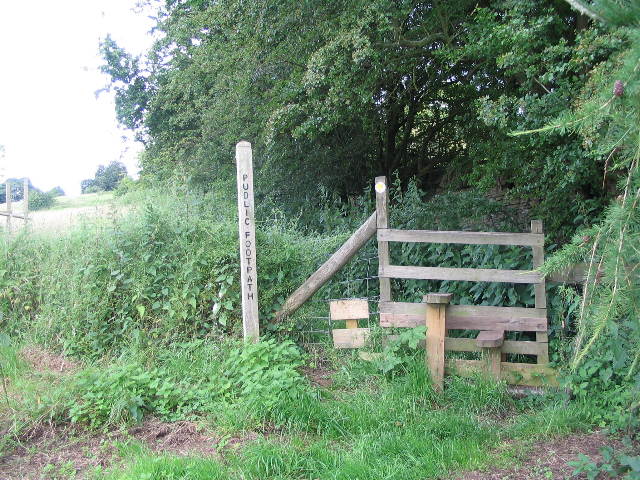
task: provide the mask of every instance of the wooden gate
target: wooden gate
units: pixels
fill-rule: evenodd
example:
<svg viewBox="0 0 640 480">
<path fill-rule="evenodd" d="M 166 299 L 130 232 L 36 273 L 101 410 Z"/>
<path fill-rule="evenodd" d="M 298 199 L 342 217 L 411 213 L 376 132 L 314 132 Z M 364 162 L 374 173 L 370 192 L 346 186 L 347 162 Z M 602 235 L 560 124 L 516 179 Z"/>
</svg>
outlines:
<svg viewBox="0 0 640 480">
<path fill-rule="evenodd" d="M 544 259 L 544 237 L 541 221 L 531 221 L 531 233 L 512 233 L 412 230 L 396 230 L 388 227 L 388 191 L 385 177 L 377 177 L 376 184 L 377 235 L 379 256 L 380 301 L 379 306 L 381 327 L 413 327 L 427 324 L 427 363 L 437 388 L 442 388 L 444 372 L 448 370 L 464 375 L 479 370 L 486 371 L 510 384 L 536 386 L 556 383 L 554 371 L 548 367 L 548 328 L 544 277 L 534 270 L 516 270 L 402 266 L 390 264 L 389 242 L 450 243 L 459 244 L 520 246 L 533 249 L 533 269 L 540 266 Z M 393 302 L 390 281 L 394 279 L 406 279 L 513 283 L 534 285 L 535 308 L 458 305 L 449 305 L 450 294 L 426 294 L 423 303 Z M 454 352 L 483 352 L 483 360 L 452 359 L 445 362 L 445 351 Z M 505 332 L 535 332 L 535 341 L 505 340 Z M 476 339 L 451 337 L 447 333 L 453 330 L 479 330 L 479 334 Z M 532 355 L 536 363 L 518 363 L 509 361 L 509 354 Z"/>
</svg>

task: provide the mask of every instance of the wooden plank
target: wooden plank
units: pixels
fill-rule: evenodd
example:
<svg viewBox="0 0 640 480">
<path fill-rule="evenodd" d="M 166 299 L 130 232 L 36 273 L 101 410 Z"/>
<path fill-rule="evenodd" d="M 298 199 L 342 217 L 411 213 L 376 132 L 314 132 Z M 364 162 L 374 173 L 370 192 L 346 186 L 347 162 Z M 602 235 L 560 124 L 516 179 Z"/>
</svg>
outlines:
<svg viewBox="0 0 640 480">
<path fill-rule="evenodd" d="M 374 212 L 360 228 L 320 267 L 292 294 L 288 297 L 280 311 L 276 313 L 276 321 L 280 321 L 293 313 L 307 300 L 315 293 L 359 251 L 376 232 L 376 213 Z"/>
<path fill-rule="evenodd" d="M 369 319 L 369 306 L 367 300 L 359 299 L 349 299 L 347 300 L 342 300 L 332 301 L 329 303 L 331 320 L 336 320 Z"/>
<path fill-rule="evenodd" d="M 16 213 L 0 211 L 0 216 L 4 216 L 13 218 L 28 219 L 24 215 Z"/>
<path fill-rule="evenodd" d="M 6 215 L 6 229 L 8 234 L 11 233 L 11 222 L 13 214 L 12 209 L 11 181 L 8 178 L 5 183 L 6 206 L 8 215 Z"/>
<path fill-rule="evenodd" d="M 26 176 L 23 180 L 23 213 L 24 217 L 22 217 L 26 220 L 28 219 L 29 209 L 29 180 Z M 26 221 L 25 224 L 26 226 Z"/>
<path fill-rule="evenodd" d="M 523 246 L 542 246 L 544 243 L 544 235 L 540 235 L 533 233 L 518 233 L 484 232 L 448 231 L 387 229 L 379 231 L 377 237 L 379 241 L 394 242 L 439 243 L 468 244 L 506 245 Z"/>
<path fill-rule="evenodd" d="M 490 348 L 501 347 L 504 341 L 504 330 L 488 330 L 486 331 L 482 331 L 477 335 L 476 340 L 476 345 L 481 348 Z"/>
<path fill-rule="evenodd" d="M 534 290 L 536 308 L 546 308 L 546 292 L 545 279 L 543 278 L 541 282 L 535 285 Z M 544 364 L 549 363 L 548 346 L 548 335 L 546 331 L 544 332 L 536 332 L 536 341 L 547 345 L 546 351 L 540 354 L 537 360 L 539 364 Z M 540 267 L 544 262 L 544 246 L 532 246 L 533 258 L 533 268 L 536 269 Z M 535 234 L 542 234 L 543 232 L 542 220 L 531 220 L 531 232 Z"/>
<path fill-rule="evenodd" d="M 551 368 L 547 365 L 501 362 L 501 371 L 500 378 L 510 385 L 523 385 L 537 387 L 545 386 L 554 387 L 560 386 L 557 379 L 557 371 Z M 486 363 L 481 360 L 471 360 L 451 359 L 446 362 L 445 372 L 448 374 L 456 374 L 462 376 L 470 376 L 478 373 L 486 372 L 485 367 Z"/>
<path fill-rule="evenodd" d="M 332 330 L 333 340 L 335 348 L 360 348 L 365 346 L 370 334 L 370 328 L 355 328 L 353 329 L 336 329 Z"/>
<path fill-rule="evenodd" d="M 259 341 L 259 320 L 257 274 L 255 229 L 252 149 L 250 142 L 242 141 L 236 144 L 237 183 L 239 234 L 239 239 L 242 305 L 243 335 L 245 341 Z"/>
<path fill-rule="evenodd" d="M 376 177 L 374 189 L 376 194 L 376 206 L 377 222 L 376 224 L 378 232 L 388 228 L 388 189 L 387 180 L 385 176 Z M 378 240 L 378 254 L 380 266 L 387 266 L 390 262 L 389 247 L 388 242 Z M 380 301 L 391 301 L 391 283 L 389 278 L 379 277 L 380 297 Z"/>
<path fill-rule="evenodd" d="M 433 267 L 399 266 L 390 265 L 386 266 L 381 264 L 379 267 L 379 276 L 386 278 L 419 279 L 424 280 L 472 281 L 477 282 L 494 282 L 535 284 L 543 281 L 543 277 L 537 272 L 530 270 L 511 270 L 489 269 L 457 268 Z"/>
<path fill-rule="evenodd" d="M 467 316 L 459 317 L 452 314 L 448 314 L 447 319 L 447 329 L 454 330 L 496 330 L 546 332 L 547 328 L 547 319 L 543 317 L 516 317 L 509 319 L 500 319 L 484 316 Z M 380 313 L 380 326 L 385 328 L 392 327 L 400 327 L 413 328 L 423 323 L 416 320 L 416 315 L 385 313 Z"/>
<path fill-rule="evenodd" d="M 515 317 L 546 317 L 546 309 L 540 309 L 520 307 L 503 307 L 476 305 L 447 305 L 448 313 L 452 313 L 458 316 L 489 316 L 501 319 L 509 319 Z M 381 313 L 393 313 L 419 315 L 423 318 L 426 311 L 426 304 L 413 302 L 379 302 L 379 309 Z"/>
<path fill-rule="evenodd" d="M 546 309 L 512 307 L 474 306 L 448 305 L 447 310 L 447 329 L 492 330 L 519 331 L 537 331 L 546 332 L 547 328 Z M 379 306 L 380 314 L 380 326 L 385 327 L 406 327 L 410 328 L 421 325 L 426 311 L 425 304 L 406 302 L 381 302 Z"/>
<path fill-rule="evenodd" d="M 427 328 L 426 337 L 426 365 L 432 379 L 436 391 L 442 391 L 443 387 L 444 371 L 444 349 L 445 327 L 445 307 L 439 304 L 427 304 L 426 323 Z"/>
<path fill-rule="evenodd" d="M 580 263 L 571 266 L 559 271 L 549 274 L 546 279 L 551 282 L 578 284 L 582 284 L 586 281 L 589 265 L 585 263 Z"/>
<path fill-rule="evenodd" d="M 501 353 L 506 354 L 514 354 L 537 355 L 543 352 L 546 346 L 534 341 L 523 341 L 505 340 L 500 349 Z M 445 340 L 445 351 L 466 352 L 479 352 L 482 350 L 476 343 L 475 339 L 471 338 L 457 338 L 447 337 Z"/>
<path fill-rule="evenodd" d="M 501 378 L 508 383 L 514 385 L 543 386 L 548 386 L 559 387 L 557 371 L 546 364 L 531 364 L 503 362 L 501 366 L 502 370 Z"/>
</svg>

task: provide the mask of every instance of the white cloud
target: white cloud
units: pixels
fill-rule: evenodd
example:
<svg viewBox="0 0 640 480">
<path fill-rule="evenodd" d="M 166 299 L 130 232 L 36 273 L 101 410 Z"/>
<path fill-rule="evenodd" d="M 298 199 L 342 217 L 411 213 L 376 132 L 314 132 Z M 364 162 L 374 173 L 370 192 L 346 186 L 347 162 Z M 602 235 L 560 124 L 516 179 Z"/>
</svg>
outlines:
<svg viewBox="0 0 640 480">
<path fill-rule="evenodd" d="M 137 172 L 137 152 L 141 147 L 131 141 L 123 142 L 121 137 L 125 132 L 117 128 L 112 96 L 103 94 L 97 100 L 94 93 L 106 84 L 107 78 L 98 71 L 101 60 L 98 53 L 99 41 L 109 33 L 122 46 L 134 53 L 140 53 L 150 46 L 152 38 L 147 34 L 153 23 L 146 15 L 132 11 L 134 0 L 38 0 L 31 2 L 8 1 L 0 3 L 0 144 L 6 147 L 6 171 L 9 176 L 29 176 L 36 187 L 46 190 L 60 184 L 67 193 L 79 193 L 80 180 L 93 177 L 98 165 L 118 159 L 126 164 L 130 173 Z"/>
</svg>

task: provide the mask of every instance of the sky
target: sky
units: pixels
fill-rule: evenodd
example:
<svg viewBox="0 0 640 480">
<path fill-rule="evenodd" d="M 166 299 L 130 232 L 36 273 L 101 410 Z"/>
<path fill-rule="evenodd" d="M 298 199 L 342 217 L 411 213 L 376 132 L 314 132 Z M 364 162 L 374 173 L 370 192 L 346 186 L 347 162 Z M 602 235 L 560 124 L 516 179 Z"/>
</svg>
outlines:
<svg viewBox="0 0 640 480">
<path fill-rule="evenodd" d="M 131 137 L 131 133 L 119 128 L 115 116 L 113 95 L 103 94 L 96 98 L 95 92 L 108 84 L 108 77 L 100 73 L 99 41 L 109 33 L 120 46 L 137 55 L 151 47 L 152 39 L 148 32 L 154 23 L 144 14 L 133 11 L 137 0 L 33 0 L 28 2 L 5 0 L 0 2 L 0 143 L 5 149 L 0 174 L 5 177 L 29 177 L 35 187 L 45 191 L 60 185 L 67 194 L 80 194 L 80 182 L 84 179 L 93 178 L 97 167 L 115 160 L 123 162 L 133 177 L 138 172 L 137 157 L 142 146 L 130 139 L 122 140 L 123 135 Z"/>
</svg>

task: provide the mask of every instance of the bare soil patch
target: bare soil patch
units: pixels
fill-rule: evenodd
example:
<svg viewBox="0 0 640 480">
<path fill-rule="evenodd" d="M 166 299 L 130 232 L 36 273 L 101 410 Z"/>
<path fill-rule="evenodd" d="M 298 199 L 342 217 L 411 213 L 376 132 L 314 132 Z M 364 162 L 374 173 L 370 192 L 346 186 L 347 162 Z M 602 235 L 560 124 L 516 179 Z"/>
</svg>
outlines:
<svg viewBox="0 0 640 480">
<path fill-rule="evenodd" d="M 78 364 L 62 355 L 54 353 L 45 349 L 35 346 L 29 346 L 21 350 L 21 356 L 32 368 L 34 370 L 38 372 L 45 372 L 50 371 L 65 374 L 72 373 L 77 370 Z"/>
<path fill-rule="evenodd" d="M 599 432 L 585 434 L 576 434 L 534 444 L 531 449 L 523 453 L 523 464 L 517 467 L 485 471 L 468 472 L 458 477 L 458 480 L 534 480 L 587 479 L 584 475 L 573 477 L 574 468 L 568 465 L 569 462 L 578 460 L 580 454 L 586 455 L 597 461 L 601 460 L 599 449 L 607 445 L 620 447 L 620 442 Z"/>
<path fill-rule="evenodd" d="M 76 426 L 59 426 L 43 424 L 25 433 L 11 453 L 0 458 L 0 480 L 33 480 L 45 478 L 55 478 L 64 474 L 78 478 L 84 478 L 91 471 L 100 467 L 105 468 L 117 461 L 117 442 L 139 441 L 151 451 L 158 453 L 167 453 L 182 456 L 217 457 L 218 437 L 200 428 L 194 423 L 185 421 L 168 423 L 151 418 L 127 430 L 104 433 L 90 432 Z"/>
</svg>

